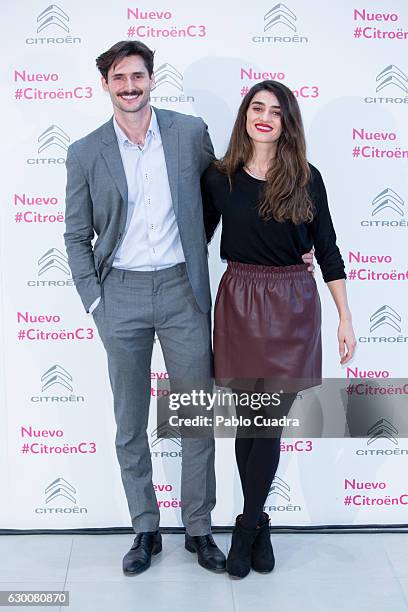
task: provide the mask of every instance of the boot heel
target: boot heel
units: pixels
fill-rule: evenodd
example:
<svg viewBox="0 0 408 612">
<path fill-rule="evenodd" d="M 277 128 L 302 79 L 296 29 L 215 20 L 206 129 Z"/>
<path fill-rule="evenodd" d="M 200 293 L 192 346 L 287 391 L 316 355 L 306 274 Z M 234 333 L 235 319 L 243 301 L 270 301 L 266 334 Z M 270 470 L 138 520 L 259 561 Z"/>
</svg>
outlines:
<svg viewBox="0 0 408 612">
<path fill-rule="evenodd" d="M 261 523 L 258 529 L 258 533 L 253 545 L 252 549 L 251 566 L 253 570 L 263 574 L 269 573 L 274 569 L 275 561 L 270 535 L 269 522 L 269 516 L 265 513 L 263 513 Z"/>
</svg>

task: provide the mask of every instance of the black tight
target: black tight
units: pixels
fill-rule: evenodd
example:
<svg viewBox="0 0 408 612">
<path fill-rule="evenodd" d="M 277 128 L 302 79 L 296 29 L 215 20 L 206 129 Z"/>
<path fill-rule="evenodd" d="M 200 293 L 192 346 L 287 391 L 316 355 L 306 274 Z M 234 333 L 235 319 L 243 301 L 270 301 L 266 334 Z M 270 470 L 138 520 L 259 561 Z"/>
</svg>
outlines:
<svg viewBox="0 0 408 612">
<path fill-rule="evenodd" d="M 244 527 L 252 529 L 258 525 L 263 512 L 263 508 L 279 463 L 282 428 L 277 428 L 276 437 L 239 437 L 249 435 L 246 429 L 238 426 L 235 444 L 235 452 L 244 498 L 243 514 L 241 522 Z M 281 395 L 281 403 L 277 415 L 270 412 L 268 416 L 277 417 L 287 415 L 296 397 L 296 393 Z M 237 415 L 243 414 L 242 410 L 237 406 Z"/>
</svg>

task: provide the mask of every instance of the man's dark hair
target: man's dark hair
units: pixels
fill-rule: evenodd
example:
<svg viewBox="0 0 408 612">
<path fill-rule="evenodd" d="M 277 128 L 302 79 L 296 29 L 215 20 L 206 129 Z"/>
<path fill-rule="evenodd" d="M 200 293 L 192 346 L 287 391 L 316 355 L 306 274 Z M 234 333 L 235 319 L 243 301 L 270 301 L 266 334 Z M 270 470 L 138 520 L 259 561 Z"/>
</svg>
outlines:
<svg viewBox="0 0 408 612">
<path fill-rule="evenodd" d="M 116 66 L 123 58 L 134 55 L 141 56 L 143 60 L 150 77 L 152 77 L 154 61 L 154 52 L 149 49 L 145 44 L 139 41 L 119 41 L 107 51 L 101 54 L 96 60 L 97 67 L 104 78 L 107 82 L 109 68 Z"/>
</svg>

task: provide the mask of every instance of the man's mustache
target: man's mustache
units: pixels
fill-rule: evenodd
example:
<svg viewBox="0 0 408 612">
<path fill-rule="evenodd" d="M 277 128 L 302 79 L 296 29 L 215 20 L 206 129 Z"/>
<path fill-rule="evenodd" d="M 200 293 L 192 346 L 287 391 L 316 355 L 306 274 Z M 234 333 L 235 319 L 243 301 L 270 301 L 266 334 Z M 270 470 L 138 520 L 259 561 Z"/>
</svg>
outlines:
<svg viewBox="0 0 408 612">
<path fill-rule="evenodd" d="M 121 92 L 116 95 L 120 96 L 124 96 L 139 95 L 143 94 L 143 91 L 141 90 L 131 90 L 133 91 L 125 92 Z"/>
</svg>

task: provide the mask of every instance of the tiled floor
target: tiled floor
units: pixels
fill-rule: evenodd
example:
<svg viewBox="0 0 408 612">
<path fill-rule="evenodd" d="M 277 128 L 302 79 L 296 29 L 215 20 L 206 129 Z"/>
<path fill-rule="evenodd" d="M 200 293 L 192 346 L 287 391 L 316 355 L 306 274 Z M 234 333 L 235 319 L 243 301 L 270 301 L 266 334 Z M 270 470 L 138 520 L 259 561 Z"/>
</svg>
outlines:
<svg viewBox="0 0 408 612">
<path fill-rule="evenodd" d="M 408 557 L 405 533 L 373 534 L 317 534 L 272 534 L 277 566 L 271 575 L 262 575 L 252 572 L 243 580 L 232 580 L 226 575 L 213 574 L 199 567 L 193 555 L 184 549 L 184 535 L 163 535 L 163 553 L 153 558 L 152 567 L 140 576 L 126 577 L 121 572 L 121 559 L 133 540 L 131 535 L 58 535 L 0 536 L 0 590 L 64 590 L 70 591 L 70 607 L 30 607 L 29 610 L 83 612 L 125 612 L 129 611 L 158 612 L 173 610 L 180 612 L 234 612 L 287 609 L 295 611 L 330 612 L 334 610 L 363 611 L 408 611 Z M 216 534 L 215 539 L 224 552 L 228 550 L 230 535 Z M 1 610 L 16 610 L 15 607 L 1 607 Z"/>
</svg>

